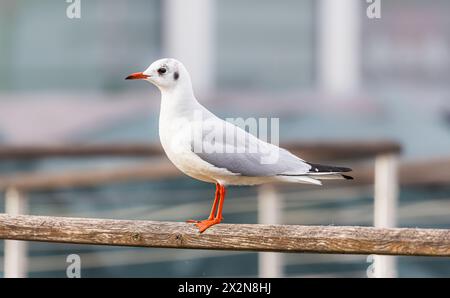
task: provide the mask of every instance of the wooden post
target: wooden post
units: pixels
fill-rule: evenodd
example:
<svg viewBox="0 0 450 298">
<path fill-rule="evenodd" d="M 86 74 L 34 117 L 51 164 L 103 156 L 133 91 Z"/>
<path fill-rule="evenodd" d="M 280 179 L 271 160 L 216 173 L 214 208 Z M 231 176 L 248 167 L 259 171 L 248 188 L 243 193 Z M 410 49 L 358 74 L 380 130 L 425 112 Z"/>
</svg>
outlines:
<svg viewBox="0 0 450 298">
<path fill-rule="evenodd" d="M 267 184 L 259 187 L 258 204 L 258 222 L 262 224 L 278 224 L 281 222 L 282 204 L 281 199 L 276 190 L 275 186 L 271 184 Z M 259 265 L 259 276 L 262 278 L 273 278 L 282 277 L 283 273 L 283 262 L 282 255 L 278 253 L 264 252 L 260 252 L 258 257 Z"/>
<path fill-rule="evenodd" d="M 27 254 L 28 246 L 27 242 L 14 240 L 6 240 L 4 250 L 4 278 L 23 278 L 27 276 L 28 258 Z M 19 215 L 28 213 L 28 203 L 26 197 L 18 190 L 14 188 L 10 188 L 6 190 L 5 199 L 5 212 L 10 215 Z"/>
<path fill-rule="evenodd" d="M 398 172 L 398 156 L 395 154 L 384 154 L 376 157 L 375 162 L 375 171 L 374 192 L 375 196 L 374 213 L 374 226 L 380 228 L 392 228 L 396 226 L 397 222 L 398 186 L 399 185 Z M 375 255 L 373 261 L 374 277 L 383 278 L 393 278 L 397 276 L 396 259 L 392 256 L 381 256 Z"/>
</svg>

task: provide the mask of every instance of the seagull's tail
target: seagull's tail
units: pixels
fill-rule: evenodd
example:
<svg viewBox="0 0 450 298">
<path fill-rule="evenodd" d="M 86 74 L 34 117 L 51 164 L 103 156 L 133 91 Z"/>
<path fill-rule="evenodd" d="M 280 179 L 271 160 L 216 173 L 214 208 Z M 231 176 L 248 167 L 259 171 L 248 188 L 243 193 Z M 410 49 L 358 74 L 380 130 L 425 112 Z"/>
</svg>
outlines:
<svg viewBox="0 0 450 298">
<path fill-rule="evenodd" d="M 318 185 L 322 185 L 321 180 L 335 180 L 340 179 L 349 180 L 353 180 L 353 177 L 342 173 L 351 172 L 352 170 L 351 168 L 343 167 L 339 167 L 324 165 L 308 163 L 311 167 L 310 172 L 300 175 L 281 175 L 285 181 L 290 182 L 305 183 Z"/>
<path fill-rule="evenodd" d="M 325 165 L 309 163 L 306 163 L 311 166 L 310 173 L 318 173 L 325 174 L 350 172 L 352 171 L 352 169 L 347 167 L 340 167 Z"/>
<path fill-rule="evenodd" d="M 311 175 L 314 179 L 323 180 L 333 180 L 338 179 L 353 180 L 353 177 L 348 175 L 342 174 L 345 173 L 350 172 L 353 170 L 351 168 L 345 167 L 340 167 L 325 165 L 308 163 L 311 167 L 308 174 L 307 175 L 311 177 Z"/>
</svg>

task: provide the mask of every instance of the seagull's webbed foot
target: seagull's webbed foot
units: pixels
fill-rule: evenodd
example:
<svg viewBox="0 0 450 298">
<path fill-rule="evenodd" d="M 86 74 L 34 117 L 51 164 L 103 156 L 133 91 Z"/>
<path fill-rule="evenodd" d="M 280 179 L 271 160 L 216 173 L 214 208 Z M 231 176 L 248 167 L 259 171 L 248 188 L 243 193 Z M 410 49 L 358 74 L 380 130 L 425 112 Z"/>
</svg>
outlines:
<svg viewBox="0 0 450 298">
<path fill-rule="evenodd" d="M 220 223 L 222 219 L 216 218 L 212 219 L 209 219 L 197 222 L 196 225 L 198 228 L 200 233 L 202 233 L 206 230 L 214 225 L 218 224 Z"/>
<path fill-rule="evenodd" d="M 213 221 L 216 219 L 214 218 L 209 218 L 205 220 L 197 220 L 191 219 L 184 221 L 187 223 L 191 223 L 196 224 L 207 221 Z M 225 218 L 220 219 L 222 220 Z"/>
<path fill-rule="evenodd" d="M 226 191 L 225 192 L 225 187 L 224 187 L 217 183 L 216 186 L 216 193 L 214 202 L 211 211 L 209 218 L 205 220 L 200 221 L 194 220 L 189 220 L 185 222 L 190 223 L 195 223 L 195 224 L 198 228 L 200 233 L 202 233 L 206 230 L 212 226 L 220 223 L 223 219 L 222 215 L 223 205 L 224 200 Z"/>
</svg>

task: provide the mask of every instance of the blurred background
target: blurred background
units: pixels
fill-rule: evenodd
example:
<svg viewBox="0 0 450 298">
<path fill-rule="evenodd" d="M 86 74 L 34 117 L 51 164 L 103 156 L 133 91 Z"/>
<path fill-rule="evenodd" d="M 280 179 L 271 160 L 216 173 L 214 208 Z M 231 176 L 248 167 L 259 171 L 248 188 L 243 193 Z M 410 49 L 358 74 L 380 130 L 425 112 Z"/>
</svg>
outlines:
<svg viewBox="0 0 450 298">
<path fill-rule="evenodd" d="M 182 61 L 191 72 L 196 93 L 201 102 L 220 117 L 280 117 L 281 142 L 359 141 L 390 140 L 401 144 L 399 202 L 397 227 L 449 228 L 450 222 L 450 2 L 445 0 L 381 0 L 381 18 L 369 18 L 367 14 L 368 2 L 361 0 L 239 0 L 160 1 L 156 0 L 81 0 L 81 18 L 69 19 L 66 12 L 69 2 L 52 0 L 0 0 L 0 146 L 21 146 L 87 144 L 158 144 L 159 91 L 147 83 L 123 81 L 128 74 L 146 69 L 153 61 L 162 57 L 173 57 Z M 202 218 L 208 214 L 214 187 L 180 175 L 166 178 L 133 180 L 85 186 L 27 190 L 29 214 L 59 216 L 180 221 L 191 218 Z M 66 255 L 75 253 L 82 257 L 82 277 L 251 277 L 260 275 L 261 259 L 257 253 L 239 252 L 123 248 L 37 243 L 29 243 L 28 275 L 34 277 L 66 277 Z M 280 222 L 286 224 L 331 225 L 373 225 L 374 183 L 329 184 L 322 188 L 302 186 L 277 187 L 277 195 L 282 198 Z M 6 159 L 0 160 L 0 182 L 16 175 L 116 169 L 145 162 L 158 163 L 160 158 L 105 158 Z M 281 254 L 278 276 L 299 277 L 365 277 L 371 262 L 364 256 Z M 226 223 L 256 223 L 258 219 L 258 188 L 238 187 L 230 188 L 224 211 Z M 411 257 L 398 257 L 396 270 L 399 277 L 442 277 L 450 275 L 450 261 L 446 259 Z M 355 167 L 373 168 L 373 159 L 355 163 Z M 4 191 L 0 203 L 0 212 L 4 212 Z M 0 257 L 4 248 L 1 240 Z"/>
</svg>

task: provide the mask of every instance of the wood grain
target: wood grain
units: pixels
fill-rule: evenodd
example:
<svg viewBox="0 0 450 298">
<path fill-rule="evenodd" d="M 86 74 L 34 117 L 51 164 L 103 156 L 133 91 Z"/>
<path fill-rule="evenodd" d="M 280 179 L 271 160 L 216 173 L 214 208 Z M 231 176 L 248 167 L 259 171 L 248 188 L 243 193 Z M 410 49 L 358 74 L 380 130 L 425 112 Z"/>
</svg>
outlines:
<svg viewBox="0 0 450 298">
<path fill-rule="evenodd" d="M 18 216 L 0 215 L 0 239 L 7 239 L 82 244 L 147 247 L 249 251 L 261 251 L 338 254 L 367 254 L 421 256 L 450 256 L 450 230 L 438 229 L 427 229 L 399 228 L 387 229 L 367 227 L 309 226 L 280 225 L 226 224 L 219 224 L 200 235 L 193 224 L 169 222 L 67 218 L 32 216 Z"/>
</svg>

